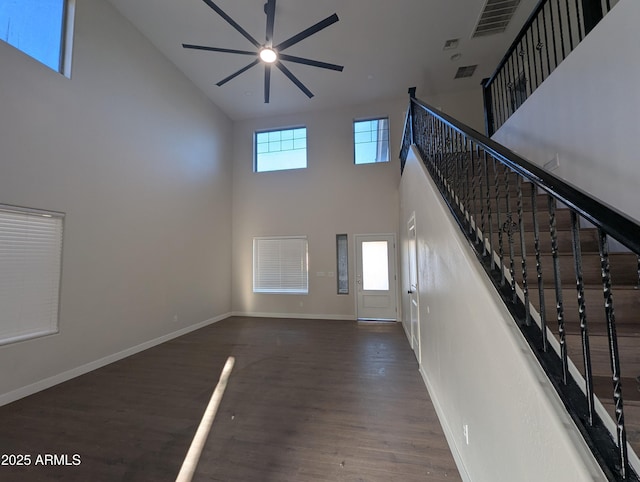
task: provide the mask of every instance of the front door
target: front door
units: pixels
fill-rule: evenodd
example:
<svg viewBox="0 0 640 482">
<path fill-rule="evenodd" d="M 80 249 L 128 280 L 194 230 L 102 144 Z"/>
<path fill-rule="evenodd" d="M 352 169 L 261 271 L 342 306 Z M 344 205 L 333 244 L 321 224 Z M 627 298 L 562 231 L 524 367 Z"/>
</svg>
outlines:
<svg viewBox="0 0 640 482">
<path fill-rule="evenodd" d="M 361 320 L 382 320 L 395 321 L 397 317 L 396 278 L 395 247 L 395 234 L 385 235 L 356 235 L 356 279 L 357 317 Z"/>
</svg>

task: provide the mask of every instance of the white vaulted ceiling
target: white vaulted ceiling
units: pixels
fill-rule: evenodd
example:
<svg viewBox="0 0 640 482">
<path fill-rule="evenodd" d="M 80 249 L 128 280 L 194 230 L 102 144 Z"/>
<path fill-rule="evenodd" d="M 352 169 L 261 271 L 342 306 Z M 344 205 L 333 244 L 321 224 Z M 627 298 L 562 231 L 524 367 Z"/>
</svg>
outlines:
<svg viewBox="0 0 640 482">
<path fill-rule="evenodd" d="M 270 104 L 265 104 L 263 99 L 264 69 L 259 64 L 219 88 L 215 84 L 254 60 L 243 55 L 182 49 L 184 43 L 242 50 L 254 50 L 254 46 L 202 0 L 108 0 L 129 20 L 192 81 L 234 120 L 357 104 L 376 99 L 401 98 L 410 86 L 417 86 L 419 97 L 479 88 L 480 81 L 491 74 L 535 5 L 536 0 L 523 0 L 505 33 L 485 37 L 471 38 L 485 0 L 277 0 L 273 43 L 281 42 L 334 13 L 338 14 L 340 21 L 288 48 L 286 54 L 342 65 L 345 71 L 339 72 L 293 63 L 284 63 L 315 95 L 311 100 L 277 69 L 272 70 Z M 264 42 L 266 29 L 265 0 L 214 0 L 215 4 L 260 42 Z M 458 67 L 479 64 L 472 78 L 453 80 Z M 443 50 L 446 40 L 460 38 L 457 49 Z M 461 54 L 458 60 L 450 60 L 455 53 Z"/>
</svg>

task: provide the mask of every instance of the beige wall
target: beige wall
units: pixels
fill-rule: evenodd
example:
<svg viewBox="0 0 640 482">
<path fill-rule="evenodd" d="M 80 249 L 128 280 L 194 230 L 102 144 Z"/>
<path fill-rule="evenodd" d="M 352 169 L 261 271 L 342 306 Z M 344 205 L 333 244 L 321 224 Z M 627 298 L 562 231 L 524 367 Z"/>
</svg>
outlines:
<svg viewBox="0 0 640 482">
<path fill-rule="evenodd" d="M 421 350 L 420 369 L 439 413 L 439 417 L 465 480 L 493 482 L 507 480 L 558 482 L 605 480 L 603 475 L 503 303 L 476 258 L 422 164 L 412 149 L 401 182 L 402 267 L 407 265 L 407 221 L 415 211 L 417 239 L 418 292 Z M 409 331 L 408 286 L 407 272 L 403 269 L 402 294 L 405 330 Z M 469 444 L 464 440 L 463 429 L 468 424 Z"/>
<path fill-rule="evenodd" d="M 407 98 L 340 110 L 237 122 L 234 127 L 233 258 L 233 311 L 240 313 L 313 317 L 354 318 L 356 313 L 353 291 L 354 259 L 354 235 L 369 233 L 396 233 L 398 224 L 398 186 L 400 171 L 398 159 Z M 272 235 L 307 235 L 309 244 L 309 295 L 253 294 L 252 289 L 252 237 Z M 253 134 L 255 130 L 307 125 L 308 169 L 260 173 L 254 173 L 252 159 Z M 353 119 L 389 115 L 391 144 L 389 163 L 354 166 L 353 160 Z M 348 233 L 351 289 L 350 295 L 337 295 L 336 278 L 315 276 L 319 272 L 336 272 L 335 234 Z"/>
<path fill-rule="evenodd" d="M 432 106 L 437 108 L 483 134 L 485 133 L 484 114 L 484 110 L 482 94 L 482 90 L 479 85 L 478 88 L 473 90 L 462 91 L 454 93 L 445 93 L 422 97 L 420 96 L 420 92 L 416 92 L 416 97 L 423 100 Z"/>
<path fill-rule="evenodd" d="M 640 16 L 640 3 L 634 0 L 621 0 L 500 129 L 492 138 L 541 166 L 558 154 L 559 166 L 553 173 L 640 221 L 640 172 L 638 165 L 640 158 L 638 147 L 640 108 L 640 64 L 636 61 L 638 40 L 637 21 Z"/>
<path fill-rule="evenodd" d="M 66 212 L 59 334 L 0 347 L 0 404 L 100 364 L 99 360 L 216 317 L 230 312 L 231 190 L 231 122 L 104 0 L 81 0 L 77 6 L 72 79 L 62 77 L 0 41 L 0 203 Z"/>
</svg>

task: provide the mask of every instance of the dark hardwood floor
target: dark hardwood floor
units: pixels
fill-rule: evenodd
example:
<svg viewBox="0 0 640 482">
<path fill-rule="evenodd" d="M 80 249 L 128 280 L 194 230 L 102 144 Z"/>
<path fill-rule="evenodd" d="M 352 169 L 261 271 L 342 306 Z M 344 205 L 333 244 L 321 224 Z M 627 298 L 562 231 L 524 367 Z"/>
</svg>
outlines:
<svg viewBox="0 0 640 482">
<path fill-rule="evenodd" d="M 234 317 L 228 319 L 0 408 L 0 454 L 31 455 L 31 466 L 0 466 L 0 481 L 172 481 L 176 476 L 228 356 L 237 360 L 195 473 L 194 481 L 452 481 L 460 479 L 428 394 L 417 370 L 417 365 L 400 324 L 359 324 L 349 321 L 263 319 Z M 38 455 L 57 454 L 59 464 L 67 454 L 67 465 L 36 465 Z"/>
</svg>

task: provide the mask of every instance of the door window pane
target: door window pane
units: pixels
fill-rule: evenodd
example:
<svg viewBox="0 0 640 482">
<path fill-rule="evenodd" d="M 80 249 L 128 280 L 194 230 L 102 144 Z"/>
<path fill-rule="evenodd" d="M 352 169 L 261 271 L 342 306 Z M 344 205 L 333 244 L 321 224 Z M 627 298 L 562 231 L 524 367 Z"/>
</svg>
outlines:
<svg viewBox="0 0 640 482">
<path fill-rule="evenodd" d="M 389 286 L 388 248 L 388 241 L 368 241 L 362 243 L 363 290 L 378 290 L 389 291 Z"/>
</svg>

